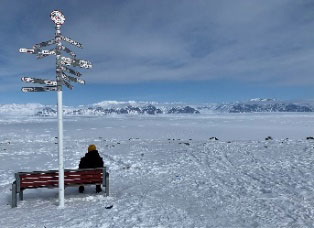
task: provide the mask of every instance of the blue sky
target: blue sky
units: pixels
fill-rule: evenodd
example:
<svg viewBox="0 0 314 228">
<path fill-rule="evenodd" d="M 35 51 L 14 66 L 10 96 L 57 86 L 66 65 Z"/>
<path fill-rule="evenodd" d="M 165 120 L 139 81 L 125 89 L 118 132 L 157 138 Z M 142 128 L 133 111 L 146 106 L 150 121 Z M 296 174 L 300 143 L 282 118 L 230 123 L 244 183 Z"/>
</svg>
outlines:
<svg viewBox="0 0 314 228">
<path fill-rule="evenodd" d="M 20 81 L 20 77 L 25 76 L 54 79 L 54 57 L 37 60 L 35 56 L 17 52 L 20 47 L 30 48 L 36 43 L 54 38 L 54 25 L 48 16 L 53 9 L 60 9 L 67 19 L 62 28 L 62 34 L 83 43 L 84 49 L 78 49 L 70 45 L 66 45 L 78 54 L 78 58 L 91 60 L 94 67 L 90 70 L 76 69 L 83 73 L 87 86 L 76 85 L 72 91 L 64 90 L 64 104 L 71 105 L 94 103 L 104 100 L 128 100 L 170 102 L 177 101 L 199 103 L 244 100 L 257 97 L 268 97 L 280 99 L 314 99 L 314 2 L 310 0 L 203 0 L 171 0 L 146 1 L 100 0 L 61 0 L 57 1 L 37 0 L 27 1 L 9 0 L 1 0 L 0 16 L 1 20 L 0 29 L 0 104 L 13 103 L 32 103 L 55 104 L 56 96 L 53 92 L 26 94 L 20 92 L 21 86 L 31 86 Z"/>
</svg>

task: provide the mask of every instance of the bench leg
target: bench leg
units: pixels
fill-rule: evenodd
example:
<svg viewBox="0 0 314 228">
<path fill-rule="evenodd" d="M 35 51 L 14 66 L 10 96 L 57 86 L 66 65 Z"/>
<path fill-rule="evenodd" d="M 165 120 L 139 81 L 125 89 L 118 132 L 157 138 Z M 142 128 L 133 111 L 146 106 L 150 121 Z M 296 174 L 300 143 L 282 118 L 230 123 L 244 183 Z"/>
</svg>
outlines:
<svg viewBox="0 0 314 228">
<path fill-rule="evenodd" d="M 23 191 L 22 189 L 19 193 L 19 200 L 23 201 Z"/>
<path fill-rule="evenodd" d="M 12 185 L 12 199 L 11 206 L 12 208 L 17 207 L 17 188 L 15 180 Z"/>
<path fill-rule="evenodd" d="M 106 172 L 105 179 L 105 195 L 108 196 L 109 196 L 109 173 Z"/>
</svg>

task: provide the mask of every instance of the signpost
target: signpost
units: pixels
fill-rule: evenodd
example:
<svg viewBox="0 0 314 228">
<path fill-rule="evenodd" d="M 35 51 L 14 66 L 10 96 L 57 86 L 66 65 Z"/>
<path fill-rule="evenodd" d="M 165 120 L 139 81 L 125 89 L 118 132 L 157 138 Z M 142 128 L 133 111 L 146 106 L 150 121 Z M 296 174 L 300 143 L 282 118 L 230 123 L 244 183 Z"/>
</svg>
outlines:
<svg viewBox="0 0 314 228">
<path fill-rule="evenodd" d="M 76 59 L 76 54 L 66 47 L 62 45 L 61 41 L 63 40 L 79 48 L 83 48 L 83 45 L 78 42 L 66 37 L 61 34 L 61 25 L 63 25 L 65 21 L 64 15 L 58 10 L 53 10 L 50 15 L 51 20 L 55 23 L 56 27 L 55 34 L 55 38 L 35 45 L 31 48 L 20 48 L 18 52 L 24 53 L 35 54 L 38 59 L 52 55 L 56 55 L 56 80 L 41 79 L 37 78 L 25 77 L 20 78 L 23 82 L 44 84 L 46 86 L 40 87 L 23 87 L 22 92 L 38 92 L 57 91 L 57 108 L 58 130 L 59 174 L 58 182 L 59 188 L 59 205 L 62 209 L 64 206 L 64 175 L 63 152 L 63 120 L 62 97 L 62 84 L 71 89 L 74 87 L 69 82 L 75 82 L 81 84 L 85 84 L 85 81 L 79 78 L 82 74 L 68 67 L 68 66 L 79 67 L 88 69 L 92 67 L 92 65 L 89 61 L 85 60 Z M 53 44 L 57 45 L 54 49 L 46 50 L 40 49 Z M 68 53 L 72 57 L 61 56 L 61 51 Z M 65 71 L 72 74 L 77 77 L 65 75 Z"/>
</svg>

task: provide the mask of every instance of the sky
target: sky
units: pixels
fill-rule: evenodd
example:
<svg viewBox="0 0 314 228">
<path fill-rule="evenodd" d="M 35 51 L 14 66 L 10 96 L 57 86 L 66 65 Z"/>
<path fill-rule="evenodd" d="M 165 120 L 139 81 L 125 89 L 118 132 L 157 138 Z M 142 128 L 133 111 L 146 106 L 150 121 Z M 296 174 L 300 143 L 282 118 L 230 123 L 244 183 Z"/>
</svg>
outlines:
<svg viewBox="0 0 314 228">
<path fill-rule="evenodd" d="M 185 0 L 89 0 L 33 0 L 29 1 L 13 0 L 1 0 L 0 17 L 0 104 L 17 103 L 31 103 L 56 104 L 56 96 L 55 92 L 39 93 L 21 93 L 21 87 L 37 85 L 23 83 L 20 78 L 24 76 L 54 80 L 55 76 L 55 57 L 51 56 L 38 60 L 35 55 L 19 53 L 19 48 L 31 48 L 34 44 L 54 38 L 55 27 L 50 18 L 50 12 L 58 8 L 67 18 L 61 29 L 62 34 L 82 43 L 83 49 L 64 43 L 69 48 L 77 54 L 77 58 L 92 61 L 93 69 L 75 69 L 83 74 L 82 78 L 86 81 L 86 85 L 73 84 L 74 90 L 64 89 L 64 103 L 68 105 L 89 104 L 107 100 L 206 103 L 245 100 L 258 97 L 284 100 L 307 99 L 314 99 L 314 1 L 310 0 Z"/>
</svg>

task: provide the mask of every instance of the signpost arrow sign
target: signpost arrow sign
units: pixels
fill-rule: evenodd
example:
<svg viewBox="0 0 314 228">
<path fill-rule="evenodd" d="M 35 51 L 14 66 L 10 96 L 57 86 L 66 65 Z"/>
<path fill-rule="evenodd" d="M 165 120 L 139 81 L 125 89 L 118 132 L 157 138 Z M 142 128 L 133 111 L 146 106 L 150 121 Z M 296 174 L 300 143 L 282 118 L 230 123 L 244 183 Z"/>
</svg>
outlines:
<svg viewBox="0 0 314 228">
<path fill-rule="evenodd" d="M 46 57 L 50 55 L 56 55 L 56 51 L 55 49 L 52 49 L 48 50 L 42 50 L 37 53 L 37 58 L 40 59 Z"/>
<path fill-rule="evenodd" d="M 38 54 L 45 55 L 56 55 L 56 53 L 55 49 L 50 49 L 52 50 L 43 50 L 38 53 Z"/>
<path fill-rule="evenodd" d="M 75 58 L 76 56 L 76 54 L 68 48 L 64 46 L 61 46 L 61 50 L 63 50 Z"/>
<path fill-rule="evenodd" d="M 59 67 L 63 70 L 61 71 L 65 71 L 70 73 L 78 77 L 82 76 L 83 75 L 79 72 L 75 71 L 72 69 L 65 66 L 63 66 Z"/>
<path fill-rule="evenodd" d="M 55 39 L 52 39 L 44 42 L 38 43 L 40 44 L 36 44 L 32 47 L 35 49 L 35 48 L 39 48 L 47 46 L 54 44 L 55 44 Z"/>
<path fill-rule="evenodd" d="M 82 84 L 85 84 L 85 81 L 81 79 L 70 76 L 67 75 L 63 73 L 62 76 L 63 79 L 74 82 Z"/>
<path fill-rule="evenodd" d="M 56 53 L 55 49 L 48 50 L 44 50 L 37 48 L 33 49 L 25 48 L 21 48 L 20 47 L 19 52 L 23 53 L 36 54 L 38 58 L 42 58 L 47 56 L 50 55 L 56 55 Z"/>
<path fill-rule="evenodd" d="M 33 49 L 25 48 L 21 48 L 20 47 L 19 52 L 24 53 L 36 54 L 41 50 L 39 49 Z"/>
<path fill-rule="evenodd" d="M 44 79 L 33 78 L 27 77 L 23 77 L 20 79 L 24 82 L 29 83 L 36 83 L 43 84 L 51 86 L 55 86 L 57 85 L 57 81 L 48 80 Z"/>
<path fill-rule="evenodd" d="M 72 39 L 61 35 L 61 39 L 67 42 L 68 42 L 73 45 L 79 48 L 83 48 L 83 45 L 80 43 L 74 40 L 72 40 Z"/>
<path fill-rule="evenodd" d="M 68 82 L 64 80 L 62 80 L 62 82 L 65 86 L 71 90 L 72 90 L 73 86 Z M 63 77 L 62 76 L 62 78 L 63 78 Z"/>
<path fill-rule="evenodd" d="M 53 91 L 57 91 L 57 86 L 47 86 L 45 87 L 24 87 L 21 89 L 23 93 L 24 92 L 44 92 Z"/>
<path fill-rule="evenodd" d="M 86 60 L 74 59 L 66 57 L 60 57 L 60 63 L 64 65 L 69 65 L 67 66 L 71 65 L 75 67 L 76 66 L 78 66 L 82 68 L 86 68 L 87 69 L 92 68 L 92 66 L 91 62 L 90 62 Z"/>
</svg>

